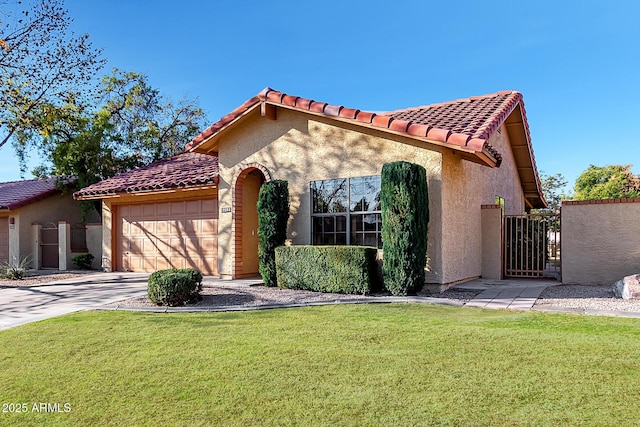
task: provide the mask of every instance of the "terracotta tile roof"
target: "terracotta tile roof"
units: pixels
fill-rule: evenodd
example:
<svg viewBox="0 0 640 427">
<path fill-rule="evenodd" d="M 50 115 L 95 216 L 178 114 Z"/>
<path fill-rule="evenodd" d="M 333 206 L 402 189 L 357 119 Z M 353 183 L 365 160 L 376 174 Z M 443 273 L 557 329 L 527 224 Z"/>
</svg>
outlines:
<svg viewBox="0 0 640 427">
<path fill-rule="evenodd" d="M 8 182 L 0 183 L 0 209 L 13 210 L 62 192 L 56 186 L 56 181 L 60 178 L 56 177 L 45 179 L 38 179 Z"/>
<path fill-rule="evenodd" d="M 285 94 L 268 87 L 222 118 L 197 136 L 186 146 L 186 150 L 195 151 L 207 141 L 221 132 L 260 105 L 272 105 L 337 119 L 406 136 L 413 139 L 450 148 L 461 152 L 466 159 L 493 167 L 499 167 L 503 156 L 488 143 L 489 139 L 519 106 L 519 117 L 513 119 L 520 124 L 528 153 L 518 167 L 529 170 L 527 180 L 535 188 L 534 205 L 541 207 L 545 204 L 535 163 L 522 95 L 516 91 L 506 91 L 448 102 L 384 113 L 368 112 Z"/>
<path fill-rule="evenodd" d="M 435 142 L 456 149 L 488 154 L 496 165 L 500 165 L 501 155 L 487 142 L 492 133 L 499 127 L 518 104 L 522 102 L 522 95 L 515 91 L 507 91 L 489 95 L 468 98 L 450 102 L 385 113 L 373 113 L 284 94 L 270 88 L 266 88 L 211 126 L 196 137 L 186 146 L 186 150 L 194 150 L 204 141 L 217 133 L 261 102 L 272 103 L 333 117 L 351 120 L 414 137 L 423 138 L 429 142 Z"/>
<path fill-rule="evenodd" d="M 182 153 L 177 155 L 160 160 L 150 164 L 102 181 L 84 188 L 73 194 L 75 198 L 84 199 L 100 198 L 121 193 L 128 193 L 194 187 L 216 184 L 218 177 L 218 157 L 197 153 Z"/>
</svg>

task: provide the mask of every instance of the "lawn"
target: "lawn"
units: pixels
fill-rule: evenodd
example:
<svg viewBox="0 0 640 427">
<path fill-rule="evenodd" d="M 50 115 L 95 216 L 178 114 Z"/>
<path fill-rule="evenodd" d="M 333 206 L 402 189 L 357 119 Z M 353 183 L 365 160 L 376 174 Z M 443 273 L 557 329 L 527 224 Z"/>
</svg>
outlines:
<svg viewBox="0 0 640 427">
<path fill-rule="evenodd" d="M 196 314 L 154 314 L 119 312 L 82 312 L 0 332 L 0 398 L 5 412 L 0 413 L 0 425 L 445 425 L 457 426 L 636 425 L 640 417 L 640 324 L 639 320 L 523 312 L 493 311 L 425 305 L 397 304 L 389 305 L 351 305 L 236 313 Z M 27 413 L 7 413 L 11 404 L 24 404 Z M 58 413 L 33 411 L 42 403 Z"/>
</svg>

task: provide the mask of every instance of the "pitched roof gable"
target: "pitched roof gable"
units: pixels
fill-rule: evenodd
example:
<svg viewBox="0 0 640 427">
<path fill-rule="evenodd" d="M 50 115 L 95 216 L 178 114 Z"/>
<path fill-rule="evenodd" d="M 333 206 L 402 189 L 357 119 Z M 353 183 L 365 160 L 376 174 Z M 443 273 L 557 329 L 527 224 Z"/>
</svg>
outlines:
<svg viewBox="0 0 640 427">
<path fill-rule="evenodd" d="M 57 176 L 45 179 L 38 179 L 8 182 L 0 183 L 0 209 L 5 210 L 14 210 L 32 203 L 42 200 L 46 198 L 60 193 L 60 190 L 56 187 L 56 183 L 59 178 Z"/>
<path fill-rule="evenodd" d="M 513 127 L 515 133 L 519 133 L 515 139 L 520 141 L 517 149 L 521 151 L 516 157 L 516 161 L 527 200 L 530 207 L 546 207 L 533 154 L 522 94 L 516 91 L 506 91 L 437 104 L 405 109 L 391 112 L 377 113 L 325 103 L 286 94 L 270 88 L 265 88 L 262 92 L 251 98 L 198 135 L 186 146 L 186 150 L 204 152 L 216 151 L 211 143 L 219 135 L 254 109 L 260 107 L 263 115 L 268 115 L 267 106 L 281 107 L 352 123 L 407 137 L 430 144 L 446 147 L 460 152 L 465 159 L 492 167 L 499 167 L 503 157 L 489 142 L 490 137 L 506 122 Z"/>
<path fill-rule="evenodd" d="M 125 193 L 150 192 L 154 191 L 181 188 L 197 187 L 217 184 L 218 174 L 218 159 L 213 156 L 197 153 L 182 153 L 177 155 L 165 158 L 145 166 L 115 176 L 84 188 L 73 194 L 75 198 L 82 199 L 95 199 Z"/>
</svg>

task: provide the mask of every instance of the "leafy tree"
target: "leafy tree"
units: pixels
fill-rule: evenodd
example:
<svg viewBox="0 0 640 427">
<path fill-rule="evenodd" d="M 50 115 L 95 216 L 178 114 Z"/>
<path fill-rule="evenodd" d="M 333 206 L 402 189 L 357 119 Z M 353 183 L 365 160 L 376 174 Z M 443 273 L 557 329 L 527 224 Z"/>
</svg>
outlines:
<svg viewBox="0 0 640 427">
<path fill-rule="evenodd" d="M 555 212 L 560 209 L 562 200 L 570 198 L 570 196 L 566 193 L 564 191 L 568 182 L 564 176 L 560 173 L 556 173 L 555 175 L 548 175 L 541 171 L 540 177 L 543 193 L 548 204 L 548 208 L 536 210 L 538 212 Z"/>
<path fill-rule="evenodd" d="M 382 220 L 382 234 L 384 254 L 382 268 L 384 286 L 394 295 L 405 295 L 417 291 L 424 283 L 424 272 L 427 248 L 427 235 L 429 216 L 429 209 L 426 170 L 420 165 L 401 161 L 383 164 L 381 176 L 381 192 L 380 196 Z"/>
<path fill-rule="evenodd" d="M 32 0 L 23 2 L 13 0 L 0 14 L 0 148 L 12 139 L 17 143 L 23 143 L 29 132 L 36 128 L 42 109 L 45 105 L 59 106 L 80 97 L 93 87 L 92 82 L 97 72 L 104 64 L 100 50 L 92 47 L 87 34 L 77 36 L 68 29 L 72 20 L 68 15 L 68 11 L 63 8 L 64 0 Z"/>
<path fill-rule="evenodd" d="M 176 104 L 163 98 L 158 91 L 150 86 L 145 75 L 132 72 L 124 72 L 114 69 L 112 74 L 104 77 L 96 98 L 71 100 L 62 106 L 44 104 L 40 106 L 35 128 L 24 132 L 24 137 L 17 146 L 23 162 L 25 150 L 36 149 L 48 162 L 38 167 L 33 173 L 39 176 L 54 176 L 71 175 L 77 177 L 76 188 L 81 188 L 121 173 L 182 151 L 184 146 L 206 123 L 205 115 L 195 101 L 185 99 Z M 97 108 L 92 108 L 92 104 L 102 104 Z M 85 206 L 82 211 L 87 212 L 89 207 Z"/>
<path fill-rule="evenodd" d="M 640 197 L 640 180 L 631 171 L 631 165 L 609 165 L 600 167 L 598 166 L 590 165 L 577 179 L 574 187 L 576 200 L 581 200 L 619 198 L 627 198 Z"/>
</svg>

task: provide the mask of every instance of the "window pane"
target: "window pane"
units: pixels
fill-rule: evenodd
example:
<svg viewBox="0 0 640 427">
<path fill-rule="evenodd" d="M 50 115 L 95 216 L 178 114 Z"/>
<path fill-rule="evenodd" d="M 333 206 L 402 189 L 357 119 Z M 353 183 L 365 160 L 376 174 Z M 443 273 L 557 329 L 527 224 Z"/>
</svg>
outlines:
<svg viewBox="0 0 640 427">
<path fill-rule="evenodd" d="M 322 240 L 322 218 L 320 217 L 313 217 L 312 220 L 312 232 L 313 244 L 317 245 L 321 244 Z"/>
<path fill-rule="evenodd" d="M 335 228 L 336 232 L 346 232 L 347 219 L 346 216 L 336 216 L 335 219 Z"/>
<path fill-rule="evenodd" d="M 324 233 L 330 232 L 334 232 L 335 230 L 335 217 L 324 217 L 323 219 L 324 229 Z"/>
<path fill-rule="evenodd" d="M 380 210 L 380 194 L 381 180 L 380 176 L 370 176 L 366 177 L 350 178 L 350 210 L 353 212 L 359 212 L 376 211 Z"/>
<path fill-rule="evenodd" d="M 381 222 L 381 215 L 379 214 L 366 214 L 368 215 L 363 215 L 363 227 L 365 231 L 375 231 L 380 230 L 379 225 Z"/>
<path fill-rule="evenodd" d="M 363 231 L 362 217 L 364 216 L 360 215 L 352 215 L 351 218 L 351 231 L 354 232 Z"/>
<path fill-rule="evenodd" d="M 324 245 L 335 245 L 335 238 L 334 234 L 325 234 L 324 236 L 323 234 L 322 243 Z"/>
<path fill-rule="evenodd" d="M 377 247 L 377 238 L 378 234 L 376 233 L 365 233 L 364 236 L 364 245 L 367 246 Z"/>
<path fill-rule="evenodd" d="M 363 246 L 364 241 L 364 237 L 362 233 L 351 232 L 351 237 L 350 244 L 352 245 Z"/>
<path fill-rule="evenodd" d="M 313 203 L 313 213 L 346 212 L 347 202 L 346 179 L 338 179 L 332 180 L 315 181 L 311 182 L 311 192 Z"/>
<path fill-rule="evenodd" d="M 345 245 L 347 244 L 346 239 L 346 233 L 336 233 L 335 242 L 336 245 Z"/>
</svg>

